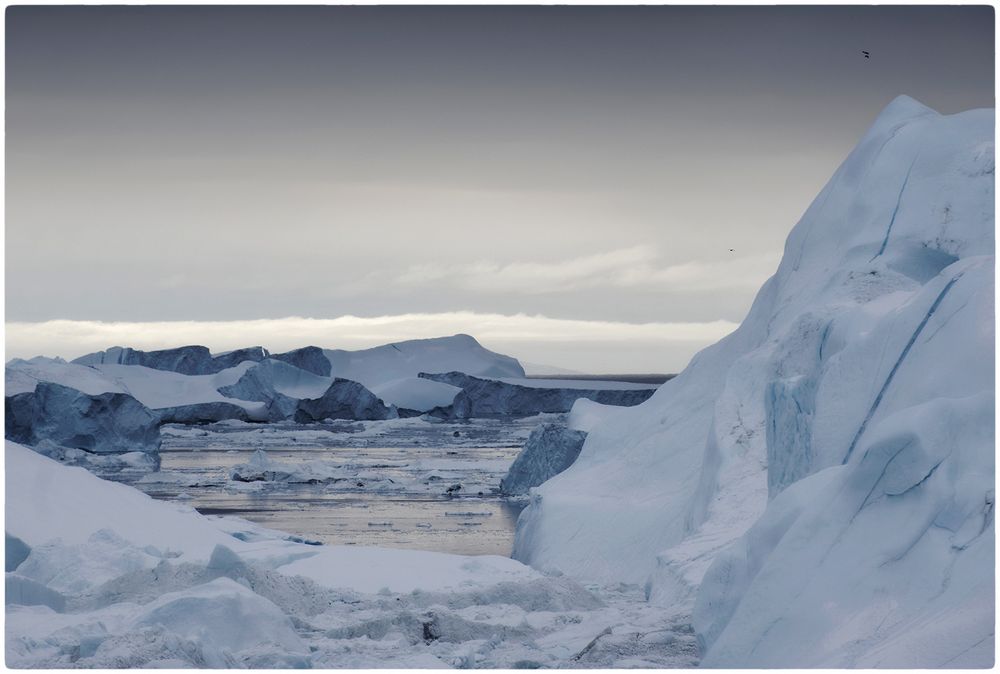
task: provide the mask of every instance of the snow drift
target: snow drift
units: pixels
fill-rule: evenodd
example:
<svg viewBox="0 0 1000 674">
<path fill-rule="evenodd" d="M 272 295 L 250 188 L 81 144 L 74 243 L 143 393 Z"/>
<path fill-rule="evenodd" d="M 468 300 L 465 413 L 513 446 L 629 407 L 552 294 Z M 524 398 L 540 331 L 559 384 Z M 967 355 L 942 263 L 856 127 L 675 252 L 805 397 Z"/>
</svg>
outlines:
<svg viewBox="0 0 1000 674">
<path fill-rule="evenodd" d="M 982 109 L 945 117 L 902 96 L 888 105 L 791 232 L 779 269 L 761 290 L 740 329 L 697 355 L 685 371 L 662 386 L 648 402 L 633 408 L 600 408 L 583 402 L 588 437 L 575 465 L 538 488 L 519 522 L 514 556 L 542 569 L 556 569 L 590 580 L 646 582 L 650 601 L 679 612 L 693 609 L 706 663 L 715 666 L 990 666 L 993 648 L 994 331 L 993 327 L 994 203 L 993 112 Z"/>
</svg>

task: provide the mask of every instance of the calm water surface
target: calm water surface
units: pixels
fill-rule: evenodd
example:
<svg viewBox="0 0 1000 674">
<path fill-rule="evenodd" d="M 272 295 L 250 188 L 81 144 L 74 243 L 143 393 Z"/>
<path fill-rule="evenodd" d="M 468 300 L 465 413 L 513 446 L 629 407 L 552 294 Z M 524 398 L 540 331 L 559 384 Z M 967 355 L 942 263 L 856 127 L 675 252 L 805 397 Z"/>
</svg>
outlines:
<svg viewBox="0 0 1000 674">
<path fill-rule="evenodd" d="M 318 543 L 419 549 L 462 554 L 510 555 L 516 521 L 525 501 L 502 498 L 496 489 L 533 427 L 543 421 L 560 421 L 558 414 L 519 420 L 480 420 L 470 423 L 436 423 L 417 419 L 307 426 L 285 425 L 216 424 L 197 427 L 165 426 L 160 472 L 138 478 L 119 478 L 159 499 L 185 502 L 205 514 L 235 516 Z M 337 481 L 316 484 L 231 481 L 230 469 L 251 460 L 257 450 L 265 451 L 268 461 L 288 466 L 318 461 L 336 471 Z"/>
</svg>

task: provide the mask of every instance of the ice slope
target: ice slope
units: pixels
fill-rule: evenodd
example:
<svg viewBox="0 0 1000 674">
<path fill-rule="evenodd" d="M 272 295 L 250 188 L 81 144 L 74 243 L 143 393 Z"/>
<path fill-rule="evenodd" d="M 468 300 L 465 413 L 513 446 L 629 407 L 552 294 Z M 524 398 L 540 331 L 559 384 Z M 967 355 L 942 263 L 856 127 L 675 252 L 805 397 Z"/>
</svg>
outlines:
<svg viewBox="0 0 1000 674">
<path fill-rule="evenodd" d="M 444 383 L 417 377 L 407 377 L 388 381 L 373 387 L 372 392 L 388 405 L 394 405 L 402 409 L 422 411 L 428 411 L 438 407 L 446 407 L 452 404 L 456 395 L 460 392 L 461 388 Z"/>
<path fill-rule="evenodd" d="M 331 372 L 333 376 L 360 382 L 370 389 L 396 379 L 416 377 L 421 372 L 435 373 L 457 371 L 472 375 L 491 377 L 524 377 L 524 371 L 516 359 L 487 350 L 469 335 L 460 334 L 448 337 L 404 341 L 359 351 L 323 350 L 331 365 Z"/>
<path fill-rule="evenodd" d="M 674 611 L 690 610 L 708 567 L 718 558 L 700 596 L 696 624 L 707 644 L 706 662 L 718 666 L 776 666 L 916 663 L 939 666 L 949 649 L 913 648 L 915 642 L 961 633 L 985 643 L 992 640 L 992 618 L 972 630 L 971 624 L 993 611 L 992 601 L 966 600 L 992 579 L 992 519 L 984 525 L 984 509 L 992 509 L 992 423 L 972 401 L 993 392 L 994 112 L 986 109 L 944 116 L 902 96 L 885 109 L 790 233 L 778 271 L 762 288 L 740 329 L 697 355 L 687 369 L 638 407 L 612 409 L 581 402 L 570 423 L 590 434 L 574 466 L 538 488 L 519 522 L 514 556 L 542 569 L 557 569 L 589 580 L 647 582 L 650 600 Z M 910 432 L 910 448 L 877 470 L 879 452 L 904 444 L 888 430 L 917 409 L 927 429 L 973 427 L 987 438 L 969 439 L 945 461 L 929 443 L 930 433 Z M 857 514 L 845 516 L 840 494 L 867 483 L 873 500 L 854 499 Z M 981 528 L 985 542 L 963 549 L 954 542 Z M 798 535 L 789 540 L 778 533 L 795 516 Z M 983 645 L 956 660 L 983 663 Z M 756 522 L 759 528 L 720 556 Z M 852 579 L 871 578 L 852 594 Z M 928 583 L 937 583 L 939 597 L 928 597 Z M 804 534 L 822 523 L 815 540 Z M 828 549 L 839 565 L 821 559 Z M 879 550 L 861 551 L 865 541 Z"/>
<path fill-rule="evenodd" d="M 101 372 L 91 367 L 67 362 L 59 358 L 53 359 L 40 356 L 29 360 L 13 359 L 5 365 L 5 396 L 34 391 L 38 382 L 50 382 L 78 390 L 91 395 L 109 392 L 118 393 L 127 392 L 121 384 L 113 381 Z"/>
</svg>

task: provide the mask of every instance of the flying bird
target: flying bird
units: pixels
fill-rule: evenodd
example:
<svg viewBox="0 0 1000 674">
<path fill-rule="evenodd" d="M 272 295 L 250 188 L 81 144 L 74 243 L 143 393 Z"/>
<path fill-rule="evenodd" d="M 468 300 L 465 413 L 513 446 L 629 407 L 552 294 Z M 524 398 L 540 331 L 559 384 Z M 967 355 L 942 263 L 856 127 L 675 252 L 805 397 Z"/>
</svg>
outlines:
<svg viewBox="0 0 1000 674">
<path fill-rule="evenodd" d="M 861 50 L 861 52 L 864 56 L 866 59 L 870 58 L 870 52 L 865 50 Z"/>
</svg>

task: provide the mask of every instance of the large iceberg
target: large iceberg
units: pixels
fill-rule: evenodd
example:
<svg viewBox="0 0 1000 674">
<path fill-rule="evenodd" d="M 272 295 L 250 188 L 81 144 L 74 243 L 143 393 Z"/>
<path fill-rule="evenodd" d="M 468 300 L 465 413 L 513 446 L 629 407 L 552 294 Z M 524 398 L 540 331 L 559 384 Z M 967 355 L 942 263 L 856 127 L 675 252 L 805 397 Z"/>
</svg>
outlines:
<svg viewBox="0 0 1000 674">
<path fill-rule="evenodd" d="M 588 408 L 588 438 L 575 464 L 537 489 L 519 521 L 514 556 L 533 565 L 592 580 L 646 582 L 650 601 L 673 612 L 693 611 L 706 663 L 715 666 L 990 666 L 993 652 L 994 158 L 994 111 L 977 110 L 944 117 L 904 96 L 888 105 L 791 232 L 777 273 L 762 288 L 741 328 L 701 353 L 647 402 L 633 408 Z"/>
<path fill-rule="evenodd" d="M 170 371 L 190 375 L 215 374 L 245 361 L 257 362 L 267 357 L 267 351 L 262 347 L 251 347 L 213 356 L 207 347 L 195 345 L 147 352 L 126 347 L 113 347 L 106 350 L 85 355 L 71 361 L 76 364 L 85 365 L 115 364 L 120 365 L 139 365 L 158 370 Z"/>
<path fill-rule="evenodd" d="M 37 445 L 46 442 L 63 447 L 83 450 L 94 453 L 157 452 L 160 446 L 159 421 L 158 415 L 127 394 L 111 392 L 91 394 L 50 382 L 40 382 L 32 391 L 5 397 L 5 437 L 24 444 Z"/>
</svg>

